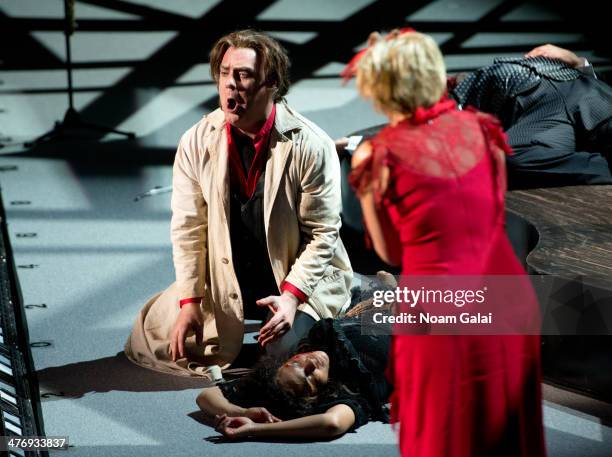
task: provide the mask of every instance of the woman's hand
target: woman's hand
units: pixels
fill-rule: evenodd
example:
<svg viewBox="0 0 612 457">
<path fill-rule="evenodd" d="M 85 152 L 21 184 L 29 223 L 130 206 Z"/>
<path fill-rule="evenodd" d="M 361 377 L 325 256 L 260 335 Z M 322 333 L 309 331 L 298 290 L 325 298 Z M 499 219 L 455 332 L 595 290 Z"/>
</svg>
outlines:
<svg viewBox="0 0 612 457">
<path fill-rule="evenodd" d="M 233 439 L 246 437 L 250 436 L 256 427 L 256 423 L 247 417 L 229 417 L 225 414 L 220 416 L 216 416 L 215 430 L 227 438 Z"/>
<path fill-rule="evenodd" d="M 257 423 L 247 417 L 242 416 L 230 417 L 225 414 L 215 416 L 215 430 L 230 439 L 271 436 L 276 437 L 329 439 L 346 433 L 355 423 L 355 415 L 352 409 L 344 404 L 338 404 L 330 408 L 324 413 L 306 416 L 290 420 L 271 423 Z"/>
<path fill-rule="evenodd" d="M 278 418 L 270 413 L 266 408 L 262 407 L 251 407 L 246 410 L 243 417 L 246 417 L 257 423 L 268 423 L 281 422 L 281 419 Z"/>
</svg>

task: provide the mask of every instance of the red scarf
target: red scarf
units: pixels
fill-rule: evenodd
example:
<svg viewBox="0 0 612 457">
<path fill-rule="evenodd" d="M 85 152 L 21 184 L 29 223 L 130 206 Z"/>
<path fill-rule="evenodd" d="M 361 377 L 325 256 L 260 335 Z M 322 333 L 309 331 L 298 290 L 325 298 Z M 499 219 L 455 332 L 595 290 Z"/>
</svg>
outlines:
<svg viewBox="0 0 612 457">
<path fill-rule="evenodd" d="M 271 111 L 266 121 L 260 130 L 252 140 L 255 151 L 255 155 L 248 171 L 248 176 L 245 176 L 242 162 L 233 135 L 240 133 L 234 131 L 229 123 L 226 123 L 226 127 L 228 146 L 228 151 L 229 165 L 232 171 L 232 176 L 236 178 L 233 180 L 232 185 L 238 185 L 242 193 L 249 198 L 253 195 L 260 176 L 264 169 L 267 157 L 268 147 L 271 132 L 274 125 L 276 109 L 274 104 Z"/>
</svg>

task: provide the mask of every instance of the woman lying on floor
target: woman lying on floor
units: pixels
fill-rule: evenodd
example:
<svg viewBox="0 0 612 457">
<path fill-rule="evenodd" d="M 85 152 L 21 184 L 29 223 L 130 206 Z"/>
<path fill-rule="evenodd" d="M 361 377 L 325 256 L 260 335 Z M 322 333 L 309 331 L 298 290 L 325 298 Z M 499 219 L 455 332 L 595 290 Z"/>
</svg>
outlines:
<svg viewBox="0 0 612 457">
<path fill-rule="evenodd" d="M 258 363 L 249 376 L 204 389 L 197 398 L 197 404 L 209 417 L 218 432 L 229 438 L 264 437 L 331 438 L 355 429 L 371 420 L 388 421 L 388 412 L 386 407 L 391 389 L 385 377 L 390 339 L 389 335 L 362 335 L 360 312 L 356 306 L 342 319 L 325 319 L 317 322 L 303 341 L 299 345 L 294 355 L 280 359 L 267 358 Z"/>
</svg>

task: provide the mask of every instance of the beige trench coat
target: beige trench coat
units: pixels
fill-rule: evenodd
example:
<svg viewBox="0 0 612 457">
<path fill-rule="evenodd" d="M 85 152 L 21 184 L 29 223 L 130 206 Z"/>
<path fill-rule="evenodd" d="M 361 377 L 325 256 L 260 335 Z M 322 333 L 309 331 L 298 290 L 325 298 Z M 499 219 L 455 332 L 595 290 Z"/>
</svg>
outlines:
<svg viewBox="0 0 612 457">
<path fill-rule="evenodd" d="M 232 252 L 229 229 L 229 186 L 227 142 L 224 113 L 217 109 L 205 117 L 184 134 L 178 147 L 173 170 L 173 184 L 171 233 L 176 280 L 169 288 L 151 299 L 140 312 L 125 348 L 126 355 L 137 364 L 161 371 L 188 376 L 202 374 L 202 367 L 217 365 L 226 368 L 236 357 L 242 345 L 244 331 L 242 298 L 232 263 Z M 352 272 L 347 253 L 339 237 L 341 201 L 339 163 L 333 142 L 323 131 L 284 104 L 276 104 L 276 117 L 270 140 L 270 152 L 266 165 L 264 193 L 264 219 L 270 261 L 277 285 L 286 280 L 302 290 L 310 299 L 298 307 L 316 319 L 339 316 L 349 306 Z M 204 346 L 196 346 L 193 334 L 186 341 L 187 358 L 173 363 L 168 355 L 171 331 L 179 310 L 179 299 L 203 296 L 201 307 L 204 318 Z"/>
</svg>

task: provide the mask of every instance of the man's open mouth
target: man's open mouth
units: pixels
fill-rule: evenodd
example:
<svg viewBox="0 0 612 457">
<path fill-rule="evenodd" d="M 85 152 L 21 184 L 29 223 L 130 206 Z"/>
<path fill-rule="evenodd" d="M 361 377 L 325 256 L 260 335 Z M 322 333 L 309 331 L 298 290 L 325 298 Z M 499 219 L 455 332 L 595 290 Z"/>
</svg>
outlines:
<svg viewBox="0 0 612 457">
<path fill-rule="evenodd" d="M 232 97 L 228 97 L 226 100 L 226 105 L 225 107 L 227 112 L 233 113 L 236 114 L 242 111 L 243 110 L 243 106 L 239 103 L 240 101 L 239 99 Z"/>
</svg>

